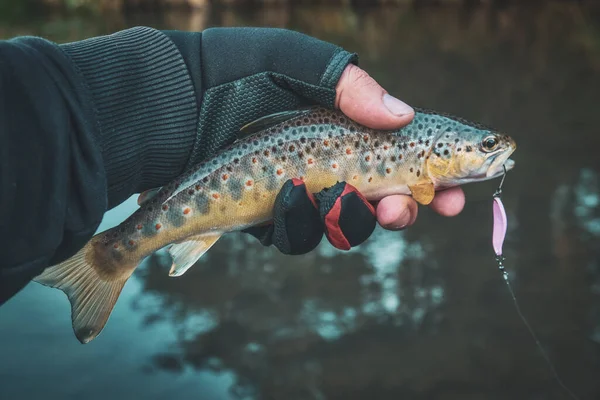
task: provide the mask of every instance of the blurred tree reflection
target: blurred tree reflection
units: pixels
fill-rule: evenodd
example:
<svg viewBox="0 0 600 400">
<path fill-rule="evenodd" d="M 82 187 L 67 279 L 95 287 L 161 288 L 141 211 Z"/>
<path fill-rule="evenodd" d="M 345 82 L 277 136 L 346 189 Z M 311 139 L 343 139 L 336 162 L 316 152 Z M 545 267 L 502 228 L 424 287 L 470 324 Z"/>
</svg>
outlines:
<svg viewBox="0 0 600 400">
<path fill-rule="evenodd" d="M 558 399 L 563 397 L 514 309 L 490 251 L 490 197 L 496 182 L 465 187 L 469 202 L 463 215 L 448 220 L 422 209 L 417 226 L 403 234 L 378 230 L 374 237 L 354 252 L 340 253 L 323 243 L 316 252 L 300 257 L 284 257 L 243 235 L 227 235 L 183 278 L 167 278 L 166 260 L 158 256 L 150 260 L 138 276 L 146 294 L 132 304 L 150 324 L 163 320 L 178 328 L 177 342 L 169 349 L 160 349 L 150 363 L 153 368 L 178 373 L 188 368 L 232 371 L 237 378 L 235 392 L 238 398 L 317 399 L 327 398 L 494 399 Z M 405 6 L 376 8 L 301 6 L 205 8 L 191 12 L 179 10 L 142 13 L 72 13 L 0 25 L 0 37 L 37 33 L 58 41 L 75 40 L 141 24 L 170 29 L 201 30 L 211 26 L 279 26 L 298 30 L 359 52 L 362 66 L 389 90 L 410 103 L 451 112 L 495 126 L 517 137 L 516 170 L 508 176 L 504 198 L 510 217 L 507 245 L 508 267 L 522 307 L 565 381 L 583 398 L 600 398 L 600 255 L 597 244 L 600 233 L 599 146 L 600 100 L 600 6 L 555 2 L 536 6 Z"/>
</svg>

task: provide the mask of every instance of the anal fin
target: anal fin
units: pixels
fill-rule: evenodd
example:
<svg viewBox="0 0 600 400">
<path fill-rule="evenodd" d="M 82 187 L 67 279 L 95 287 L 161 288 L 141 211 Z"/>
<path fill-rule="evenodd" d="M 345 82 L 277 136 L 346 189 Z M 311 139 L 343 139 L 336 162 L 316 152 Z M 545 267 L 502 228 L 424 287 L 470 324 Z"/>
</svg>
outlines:
<svg viewBox="0 0 600 400">
<path fill-rule="evenodd" d="M 430 204 L 433 199 L 435 195 L 435 190 L 433 182 L 429 181 L 430 182 L 425 182 L 413 185 L 408 186 L 411 192 L 412 196 L 417 202 L 421 204 L 426 205 Z"/>
<path fill-rule="evenodd" d="M 192 266 L 197 262 L 202 255 L 212 247 L 217 240 L 221 237 L 222 233 L 215 233 L 211 234 L 204 234 L 192 236 L 189 237 L 179 243 L 171 245 L 168 250 L 173 260 L 171 268 L 169 272 L 169 276 L 174 277 L 181 276 Z"/>
</svg>

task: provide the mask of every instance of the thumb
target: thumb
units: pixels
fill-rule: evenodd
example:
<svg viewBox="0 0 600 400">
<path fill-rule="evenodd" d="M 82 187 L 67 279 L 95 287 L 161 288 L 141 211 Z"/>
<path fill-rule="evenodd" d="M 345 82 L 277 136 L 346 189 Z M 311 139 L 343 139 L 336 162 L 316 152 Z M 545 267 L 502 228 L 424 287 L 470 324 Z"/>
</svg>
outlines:
<svg viewBox="0 0 600 400">
<path fill-rule="evenodd" d="M 336 87 L 336 107 L 353 120 L 361 124 L 374 129 L 398 129 L 410 123 L 414 116 L 413 108 L 401 101 L 390 95 L 366 72 L 355 65 L 351 64 L 345 68 Z"/>
</svg>

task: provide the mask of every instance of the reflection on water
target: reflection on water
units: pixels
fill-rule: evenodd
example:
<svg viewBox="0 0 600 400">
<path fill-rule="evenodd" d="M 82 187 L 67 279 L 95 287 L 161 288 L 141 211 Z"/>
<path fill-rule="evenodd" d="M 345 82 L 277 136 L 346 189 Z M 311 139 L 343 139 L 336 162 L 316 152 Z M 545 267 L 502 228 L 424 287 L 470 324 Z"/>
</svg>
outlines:
<svg viewBox="0 0 600 400">
<path fill-rule="evenodd" d="M 377 230 L 369 241 L 349 252 L 339 252 L 324 241 L 312 254 L 288 258 L 242 234 L 229 234 L 180 279 L 167 277 L 169 260 L 161 253 L 148 259 L 128 283 L 104 332 L 93 342 L 82 347 L 72 335 L 67 299 L 60 292 L 33 284 L 0 310 L 0 355 L 11 362 L 0 364 L 0 398 L 58 397 L 115 398 L 279 399 L 372 398 L 442 399 L 564 399 L 516 312 L 495 264 L 491 247 L 491 196 L 497 182 L 466 186 L 468 202 L 464 214 L 449 220 L 422 209 L 416 226 L 402 233 Z M 600 247 L 600 167 L 597 105 L 600 101 L 600 8 L 563 3 L 550 3 L 538 7 L 522 6 L 347 8 L 319 7 L 277 7 L 265 9 L 208 9 L 202 12 L 97 16 L 58 15 L 1 23 L 0 37 L 36 33 L 61 42 L 101 34 L 139 24 L 196 31 L 211 26 L 254 25 L 294 28 L 359 52 L 362 65 L 391 92 L 410 103 L 455 113 L 501 128 L 518 139 L 517 165 L 506 181 L 504 199 L 510 220 L 506 245 L 507 267 L 524 311 L 567 384 L 585 399 L 600 397 Z M 101 230 L 118 223 L 136 207 L 134 199 L 106 215 Z"/>
</svg>

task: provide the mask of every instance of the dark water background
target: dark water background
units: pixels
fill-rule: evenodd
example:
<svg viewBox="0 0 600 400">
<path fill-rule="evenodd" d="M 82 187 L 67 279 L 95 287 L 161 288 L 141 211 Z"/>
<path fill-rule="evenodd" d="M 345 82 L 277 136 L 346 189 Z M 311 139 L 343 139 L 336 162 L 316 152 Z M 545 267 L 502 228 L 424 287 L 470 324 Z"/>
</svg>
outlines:
<svg viewBox="0 0 600 400">
<path fill-rule="evenodd" d="M 68 301 L 62 293 L 33 283 L 0 310 L 0 399 L 134 398 L 155 399 L 565 399 L 516 312 L 491 252 L 491 197 L 496 181 L 465 187 L 468 202 L 462 215 L 448 220 L 422 208 L 416 226 L 402 233 L 378 230 L 368 242 L 346 254 L 324 243 L 313 253 L 300 257 L 285 257 L 240 234 L 226 236 L 183 278 L 169 278 L 160 258 L 150 260 L 130 279 L 102 335 L 85 347 L 72 334 Z M 600 399 L 600 6 L 550 1 L 532 6 L 447 6 L 370 8 L 310 7 L 239 8 L 135 14 L 16 15 L 0 17 L 0 38 L 33 33 L 62 43 L 138 25 L 196 31 L 211 26 L 257 25 L 292 28 L 359 52 L 362 64 L 388 91 L 413 105 L 443 110 L 493 125 L 514 136 L 518 142 L 517 165 L 506 181 L 504 199 L 508 212 L 507 265 L 523 309 L 566 383 L 584 399 Z M 101 230 L 121 222 L 136 206 L 131 200 L 106 215 Z"/>
</svg>

